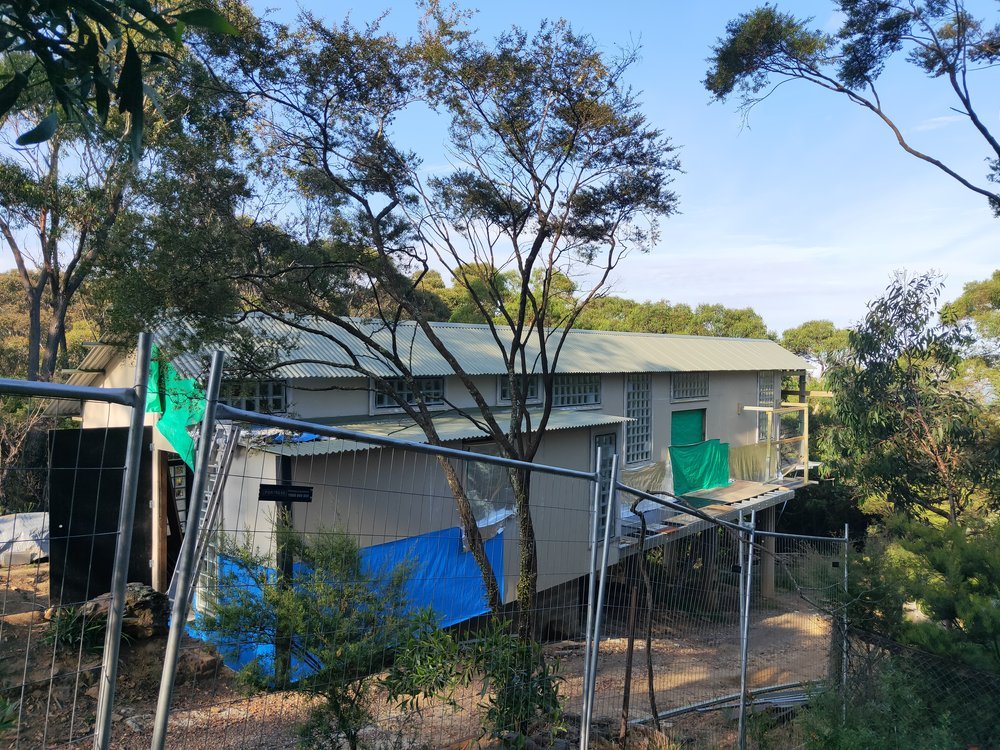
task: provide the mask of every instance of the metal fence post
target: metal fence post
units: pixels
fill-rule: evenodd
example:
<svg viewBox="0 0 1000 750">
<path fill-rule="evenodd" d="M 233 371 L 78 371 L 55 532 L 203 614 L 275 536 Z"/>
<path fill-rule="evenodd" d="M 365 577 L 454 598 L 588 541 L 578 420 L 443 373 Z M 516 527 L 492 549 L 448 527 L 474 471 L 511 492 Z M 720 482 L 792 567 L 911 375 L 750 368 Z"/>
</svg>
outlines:
<svg viewBox="0 0 1000 750">
<path fill-rule="evenodd" d="M 584 709 L 581 743 L 583 750 L 589 749 L 589 731 L 593 707 L 600 636 L 603 617 L 603 604 L 605 595 L 611 532 L 613 522 L 612 515 L 616 510 L 616 500 L 618 484 L 618 453 L 613 453 L 611 464 L 611 477 L 605 522 L 600 572 L 593 633 L 593 646 L 589 655 L 590 661 L 587 674 L 589 683 L 585 694 L 587 698 Z"/>
<path fill-rule="evenodd" d="M 596 452 L 596 467 L 595 471 L 592 516 L 592 521 L 590 531 L 590 560 L 588 585 L 587 616 L 584 636 L 585 642 L 585 647 L 583 671 L 583 689 L 581 715 L 580 750 L 585 750 L 586 732 L 584 728 L 588 702 L 590 655 L 592 647 L 592 635 L 596 589 L 597 565 L 598 531 L 600 521 L 601 469 L 601 464 L 603 456 L 603 447 L 599 446 Z"/>
<path fill-rule="evenodd" d="M 170 627 L 165 654 L 151 743 L 151 750 L 163 750 L 165 742 L 180 643 L 185 628 L 190 597 L 190 589 L 194 582 L 192 574 L 195 564 L 196 543 L 182 546 L 181 557 L 177 563 L 179 567 L 178 583 L 173 602 Z M 224 357 L 222 352 L 217 351 L 213 354 L 207 386 L 205 411 L 201 426 L 191 500 L 188 517 L 192 520 L 187 532 L 196 534 L 205 494 L 210 455 L 215 426 L 215 413 L 222 376 Z"/>
<path fill-rule="evenodd" d="M 747 711 L 748 705 L 747 694 L 750 610 L 752 590 L 752 569 L 755 538 L 754 538 L 756 515 L 754 510 L 747 528 L 746 553 L 745 559 L 741 554 L 741 566 L 745 564 L 745 570 L 741 570 L 741 581 L 745 581 L 743 588 L 744 598 L 742 602 L 741 623 L 741 652 L 740 677 L 741 683 L 739 721 L 739 750 L 746 750 Z M 741 547 L 743 543 L 743 532 L 741 532 Z"/>
<path fill-rule="evenodd" d="M 130 422 L 119 513 L 119 519 L 111 586 L 111 599 L 108 612 L 95 721 L 94 750 L 107 750 L 110 742 L 112 708 L 114 700 L 125 598 L 128 575 L 145 417 L 145 407 L 151 352 L 152 338 L 147 332 L 139 336 L 134 384 L 134 397 Z"/>
<path fill-rule="evenodd" d="M 842 578 L 842 583 L 844 598 L 841 609 L 841 684 L 843 700 L 843 710 L 846 718 L 846 694 L 848 674 L 849 647 L 848 630 L 848 614 L 847 610 L 849 585 L 848 560 L 849 540 L 849 524 L 845 523 L 844 530 L 844 538 L 842 558 L 843 571 Z"/>
</svg>

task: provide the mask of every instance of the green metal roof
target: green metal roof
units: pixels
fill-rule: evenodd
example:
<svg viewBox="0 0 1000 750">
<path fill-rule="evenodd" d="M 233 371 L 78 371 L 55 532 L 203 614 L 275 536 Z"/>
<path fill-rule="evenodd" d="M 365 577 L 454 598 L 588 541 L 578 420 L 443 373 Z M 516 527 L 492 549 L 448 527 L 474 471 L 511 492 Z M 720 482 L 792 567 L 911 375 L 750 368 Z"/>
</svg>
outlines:
<svg viewBox="0 0 1000 750">
<path fill-rule="evenodd" d="M 332 438 L 324 438 L 307 442 L 266 443 L 261 447 L 265 452 L 291 456 L 311 456 L 354 451 L 361 451 L 379 447 L 362 442 Z M 393 419 L 358 420 L 349 424 L 337 423 L 338 427 L 358 432 L 401 439 L 419 443 L 426 443 L 426 435 L 408 416 L 401 415 Z M 623 423 L 630 420 L 624 417 L 604 414 L 596 411 L 579 411 L 555 409 L 551 412 L 546 431 L 561 430 Z M 488 435 L 465 416 L 450 412 L 434 418 L 434 426 L 441 439 L 447 442 L 465 440 L 485 439 Z M 509 415 L 502 412 L 495 415 L 502 426 Z"/>
<path fill-rule="evenodd" d="M 555 369 L 562 373 L 595 373 L 798 370 L 806 369 L 808 363 L 771 340 L 658 334 L 573 330 L 567 336 Z M 278 375 L 284 378 L 322 378 L 359 377 L 358 367 L 371 374 L 390 375 L 397 373 L 380 353 L 329 321 L 308 321 L 314 332 L 305 332 L 270 318 L 258 316 L 245 323 L 257 329 L 260 336 L 277 340 L 284 337 L 293 342 L 283 359 L 296 362 L 279 368 Z M 506 373 L 502 353 L 511 349 L 513 333 L 500 327 L 494 333 L 488 325 L 432 323 L 433 333 L 469 375 L 494 375 Z M 375 344 L 398 351 L 415 376 L 448 376 L 455 372 L 422 330 L 410 320 L 399 323 L 394 333 L 379 322 L 351 319 Z M 183 355 L 174 362 L 181 373 L 190 376 L 198 372 L 202 364 L 199 355 Z M 524 335 L 529 368 L 539 373 L 537 333 Z M 560 333 L 550 332 L 546 348 L 551 359 Z"/>
</svg>

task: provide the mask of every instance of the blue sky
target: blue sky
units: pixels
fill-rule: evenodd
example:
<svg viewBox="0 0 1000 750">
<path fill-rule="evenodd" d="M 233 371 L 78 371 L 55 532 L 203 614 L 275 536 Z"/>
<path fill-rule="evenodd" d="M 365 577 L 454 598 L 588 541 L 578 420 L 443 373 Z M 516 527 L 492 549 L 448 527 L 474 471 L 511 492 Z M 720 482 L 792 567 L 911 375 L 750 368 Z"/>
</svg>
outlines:
<svg viewBox="0 0 1000 750">
<path fill-rule="evenodd" d="M 608 51 L 634 40 L 642 44 L 641 57 L 628 78 L 643 95 L 647 116 L 679 145 L 684 173 L 676 178 L 681 214 L 662 223 L 660 244 L 650 254 L 628 258 L 619 266 L 612 291 L 625 297 L 692 303 L 717 302 L 736 307 L 753 306 L 777 332 L 810 319 L 827 318 L 846 326 L 863 316 L 866 302 L 881 293 L 895 270 L 923 271 L 935 268 L 946 276 L 946 298 L 957 296 L 967 281 L 986 278 L 1000 265 L 995 242 L 1000 227 L 983 200 L 931 166 L 902 153 L 889 130 L 872 115 L 835 96 L 797 81 L 786 85 L 753 111 L 746 126 L 734 103 L 711 103 L 702 85 L 710 48 L 729 20 L 757 5 L 753 1 L 567 2 L 562 0 L 493 2 L 482 0 L 473 23 L 485 38 L 515 23 L 531 31 L 542 18 L 567 18 L 577 30 L 591 34 Z M 929 80 L 902 61 L 886 70 L 879 87 L 885 109 L 896 116 L 916 145 L 982 182 L 987 152 L 968 124 L 955 116 L 943 81 Z M 314 1 L 300 5 L 333 22 L 347 15 L 360 24 L 390 10 L 382 26 L 404 37 L 415 31 L 420 11 L 410 2 L 351 4 Z M 1000 90 L 986 73 L 971 80 L 984 122 L 1000 131 Z M 832 3 L 800 0 L 778 4 L 782 9 L 813 18 L 815 28 L 836 29 Z M 443 151 L 443 132 L 417 128 L 398 134 L 430 162 Z M 983 15 L 993 18 L 995 4 L 982 2 Z M 273 18 L 290 19 L 291 11 L 277 11 Z"/>
</svg>

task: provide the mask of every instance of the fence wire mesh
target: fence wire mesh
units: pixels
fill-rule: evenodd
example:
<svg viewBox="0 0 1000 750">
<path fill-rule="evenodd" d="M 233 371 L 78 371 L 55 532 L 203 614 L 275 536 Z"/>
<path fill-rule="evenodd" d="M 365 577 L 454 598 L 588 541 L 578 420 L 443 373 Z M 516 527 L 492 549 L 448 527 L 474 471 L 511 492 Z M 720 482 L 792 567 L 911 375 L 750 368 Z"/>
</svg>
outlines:
<svg viewBox="0 0 1000 750">
<path fill-rule="evenodd" d="M 689 746 L 736 747 L 741 668 L 741 561 L 739 534 L 717 526 L 686 536 L 661 532 L 635 545 L 626 497 L 614 504 L 608 474 L 595 486 L 593 460 L 557 431 L 548 440 L 538 460 L 580 473 L 577 477 L 527 470 L 535 544 L 522 549 L 523 525 L 508 469 L 488 462 L 486 443 L 471 444 L 465 458 L 345 441 L 320 440 L 245 423 L 221 489 L 217 513 L 189 514 L 194 473 L 147 432 L 129 579 L 133 608 L 126 613 L 111 748 L 149 747 L 164 656 L 165 596 L 183 539 L 202 523 L 208 528 L 177 666 L 167 748 L 296 748 L 316 708 L 335 700 L 354 715 L 322 714 L 318 747 L 339 747 L 338 721 L 355 719 L 360 733 L 349 741 L 372 748 L 451 747 L 494 726 L 501 731 L 541 731 L 533 719 L 557 699 L 567 742 L 576 742 L 583 710 L 585 637 L 591 565 L 606 519 L 612 528 L 593 712 L 594 746 L 618 735 L 628 683 L 627 721 L 644 722 L 659 714 L 664 732 Z M 3 559 L 0 619 L 0 741 L 11 748 L 85 747 L 93 741 L 102 630 L 101 609 L 94 597 L 109 590 L 125 449 L 107 410 L 107 429 L 35 430 L 35 451 L 24 449 L 0 468 L 5 518 L 14 511 L 51 512 L 48 562 L 9 555 Z M 752 574 L 747 683 L 751 697 L 779 696 L 754 706 L 780 705 L 788 690 L 827 677 L 839 594 L 841 543 L 780 538 L 757 540 Z M 539 572 L 530 620 L 546 665 L 507 634 L 517 629 L 521 557 L 534 554 Z M 480 551 L 489 563 L 509 626 L 499 630 L 489 627 L 490 589 L 474 556 Z M 312 488 L 310 502 L 262 500 L 260 486 Z M 435 696 L 407 701 L 397 682 L 401 672 L 413 689 L 415 674 L 441 688 Z M 477 531 L 471 540 L 454 493 L 462 486 Z M 435 640 L 427 622 L 412 616 L 427 607 L 449 640 Z M 408 654 L 399 645 L 416 631 L 427 648 Z M 529 696 L 536 707 L 510 704 L 511 696 Z M 435 657 L 451 666 L 443 676 L 433 670 Z M 626 679 L 630 635 L 634 638 L 630 679 Z"/>
<path fill-rule="evenodd" d="M 112 580 L 114 554 L 118 541 L 119 506 L 124 476 L 128 427 L 106 426 L 85 431 L 66 427 L 64 421 L 46 411 L 41 399 L 7 396 L 0 401 L 2 464 L 0 471 L 0 738 L 6 747 L 29 748 L 56 746 L 93 735 Z M 129 580 L 142 580 L 141 565 L 136 565 Z"/>
</svg>

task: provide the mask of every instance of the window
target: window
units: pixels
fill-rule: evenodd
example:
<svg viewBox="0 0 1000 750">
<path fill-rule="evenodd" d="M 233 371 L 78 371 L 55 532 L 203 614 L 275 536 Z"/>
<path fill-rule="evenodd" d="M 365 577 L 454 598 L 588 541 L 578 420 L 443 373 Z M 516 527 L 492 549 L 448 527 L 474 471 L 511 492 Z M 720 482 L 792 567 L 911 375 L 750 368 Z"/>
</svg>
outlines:
<svg viewBox="0 0 1000 750">
<path fill-rule="evenodd" d="M 673 373 L 671 377 L 672 390 L 671 397 L 673 401 L 680 401 L 706 399 L 709 397 L 709 372 L 684 372 L 682 373 Z"/>
<path fill-rule="evenodd" d="M 535 375 L 526 375 L 521 376 L 523 384 L 522 390 L 527 402 L 536 402 L 539 400 L 538 377 Z M 506 375 L 500 376 L 499 391 L 499 401 L 503 403 L 510 403 L 512 399 L 511 397 L 510 378 Z"/>
<path fill-rule="evenodd" d="M 758 373 L 758 406 L 769 407 L 775 407 L 777 403 L 775 389 L 775 373 L 770 371 L 763 371 Z M 769 414 L 762 412 L 758 412 L 758 442 L 768 441 L 768 432 Z M 774 424 L 772 415 L 769 420 Z"/>
<path fill-rule="evenodd" d="M 426 405 L 438 405 L 444 403 L 444 378 L 417 378 L 409 382 L 404 378 L 387 379 L 388 388 L 408 404 L 416 404 L 420 396 Z M 376 392 L 374 396 L 374 404 L 376 409 L 382 409 L 399 408 L 399 401 L 386 393 Z"/>
<path fill-rule="evenodd" d="M 626 377 L 625 388 L 625 404 L 626 416 L 632 420 L 625 423 L 625 460 L 627 464 L 649 461 L 651 454 L 651 378 L 649 374 L 631 374 Z"/>
<path fill-rule="evenodd" d="M 219 399 L 224 404 L 243 410 L 264 413 L 280 413 L 286 411 L 285 385 L 280 381 L 231 381 L 221 384 Z"/>
<path fill-rule="evenodd" d="M 553 387 L 553 406 L 562 407 L 600 405 L 601 401 L 601 379 L 599 374 L 588 375 L 555 375 Z"/>
<path fill-rule="evenodd" d="M 514 509 L 514 495 L 508 469 L 500 465 L 465 459 L 465 479 L 464 486 L 476 519 L 480 524 L 494 522 L 505 516 Z M 494 443 L 482 443 L 468 446 L 469 451 L 485 455 L 498 456 L 500 452 Z"/>
<path fill-rule="evenodd" d="M 613 457 L 616 451 L 617 438 L 613 432 L 594 436 L 594 460 L 600 474 L 599 479 L 599 513 L 597 529 L 591 529 L 592 537 L 597 539 L 601 543 L 607 518 L 609 512 L 614 514 L 611 520 L 612 525 L 611 532 L 612 537 L 619 537 L 618 523 L 620 519 L 616 518 L 616 508 L 612 506 L 611 499 L 612 471 Z"/>
</svg>

